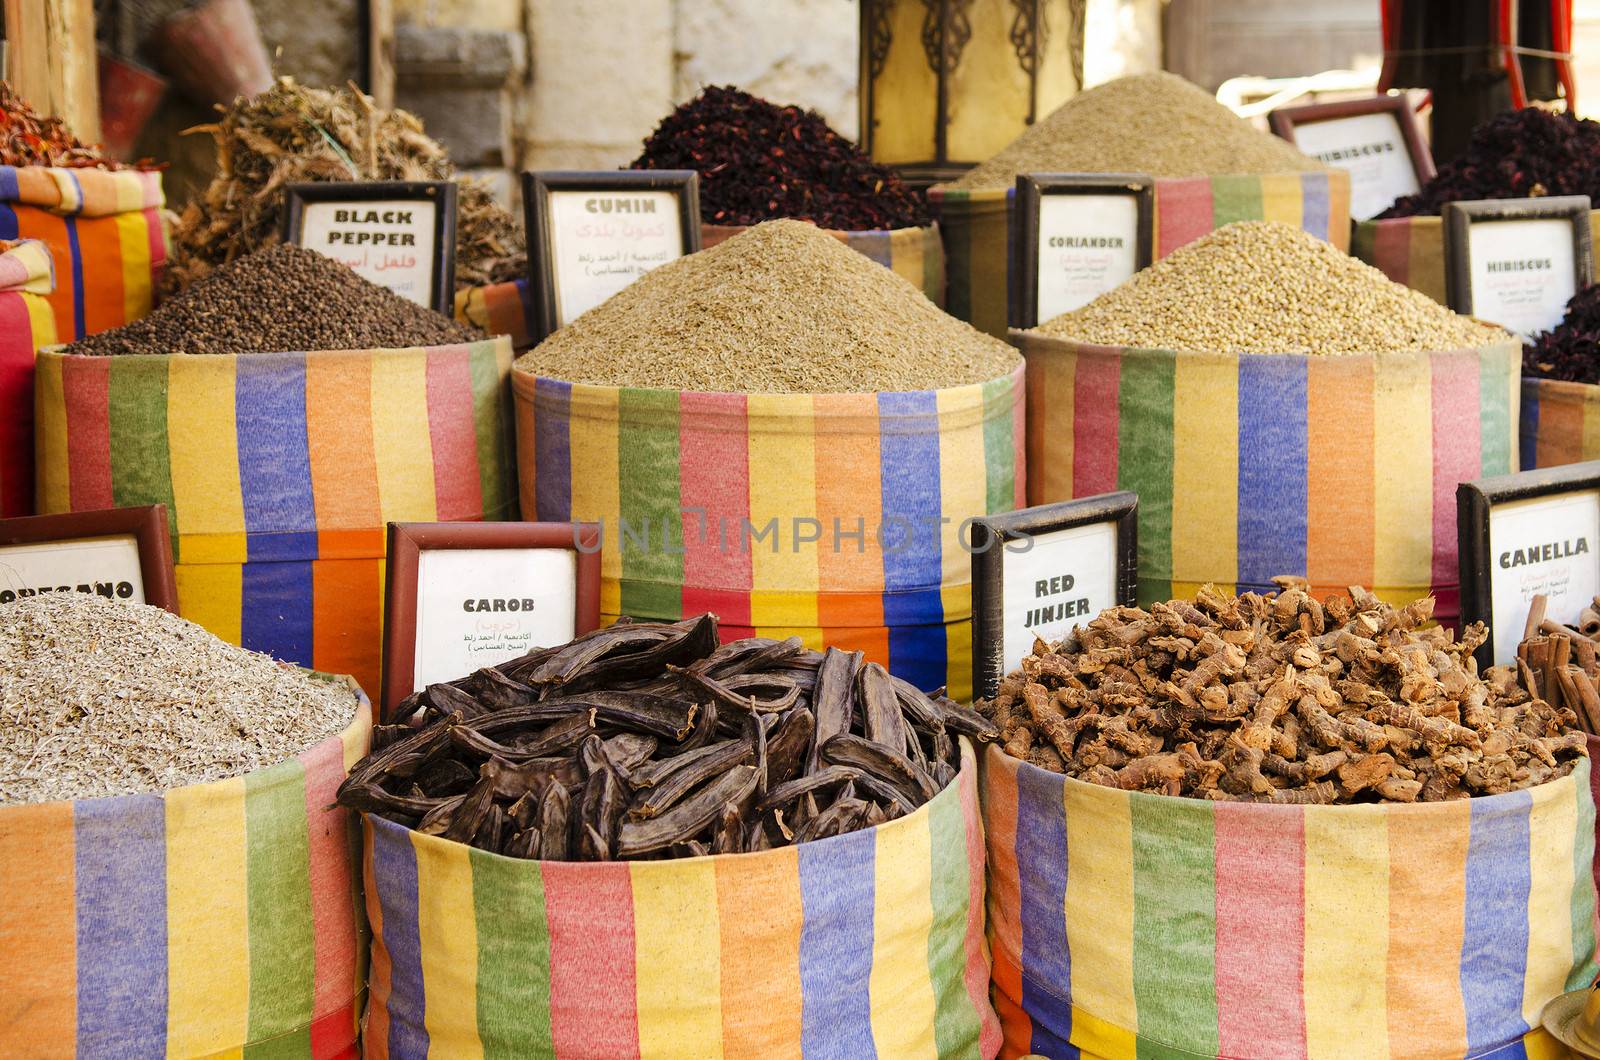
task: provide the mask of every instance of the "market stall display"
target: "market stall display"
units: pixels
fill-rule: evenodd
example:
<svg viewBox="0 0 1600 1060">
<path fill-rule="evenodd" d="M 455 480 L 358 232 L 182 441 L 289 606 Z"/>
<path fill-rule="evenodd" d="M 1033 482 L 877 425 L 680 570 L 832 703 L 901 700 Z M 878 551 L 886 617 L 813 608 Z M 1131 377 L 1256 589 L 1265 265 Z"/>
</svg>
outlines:
<svg viewBox="0 0 1600 1060">
<path fill-rule="evenodd" d="M 149 319 L 81 346 L 42 351 L 37 370 L 38 503 L 43 513 L 162 503 L 170 513 L 180 612 L 227 640 L 321 670 L 351 674 L 366 688 L 377 689 L 386 522 L 508 518 L 515 513 L 510 409 L 505 384 L 513 357 L 507 337 L 485 339 L 356 276 L 344 266 L 299 248 L 278 247 L 227 265 L 163 305 Z M 244 353 L 266 338 L 275 350 Z"/>
<path fill-rule="evenodd" d="M 1483 1055 L 1501 1048 L 1549 1048 L 1536 1016 L 1546 1001 L 1595 977 L 1594 811 L 1588 759 L 1572 711 L 1528 698 L 1503 668 L 1478 679 L 1467 653 L 1481 626 L 1459 640 L 1428 621 L 1428 600 L 1393 608 L 1360 588 L 1319 602 L 1299 584 L 1273 597 L 1205 589 L 1195 599 L 1106 611 L 1064 643 L 1039 647 L 984 709 L 1005 722 L 1010 739 L 989 749 L 984 781 L 995 1002 L 1005 1028 L 1005 1057 L 1026 1053 L 1124 1055 L 1147 1043 L 1191 1055 Z M 1067 776 L 1012 756 L 1037 739 L 1067 771 Z"/>
<path fill-rule="evenodd" d="M 0 240 L 0 518 L 28 515 L 34 511 L 33 381 L 36 349 L 55 343 L 55 322 L 46 297 L 54 290 L 53 262 L 48 247 L 35 240 Z"/>
<path fill-rule="evenodd" d="M 1458 481 L 1513 471 L 1521 346 L 1507 333 L 1452 312 L 1290 225 L 1245 221 L 1203 237 L 1085 306 L 1014 336 L 1028 363 L 1029 500 L 1032 505 L 1126 488 L 1139 494 L 1139 592 L 1143 602 L 1191 594 L 1205 582 L 1264 590 L 1278 574 L 1305 575 L 1322 592 L 1368 583 L 1386 600 L 1436 593 L 1444 620 L 1458 613 L 1455 490 Z"/>
<path fill-rule="evenodd" d="M 1008 321 L 1010 216 L 1016 176 L 1029 173 L 1138 173 L 1155 177 L 1155 257 L 1159 258 L 1224 224 L 1246 220 L 1272 220 L 1296 225 L 1343 248 L 1349 235 L 1349 175 L 1310 159 L 1283 140 L 1254 128 L 1199 88 L 1170 73 L 1155 73 L 1120 78 L 1076 95 L 992 158 L 951 183 L 934 187 L 928 194 L 946 244 L 949 312 L 992 334 L 1004 335 Z"/>
<path fill-rule="evenodd" d="M 361 959 L 348 814 L 332 802 L 347 765 L 366 753 L 371 726 L 366 704 L 348 682 L 306 673 L 227 644 L 162 609 L 65 591 L 16 601 L 0 613 L 0 785 L 0 936 L 15 959 L 0 1006 L 0 1049 L 8 1055 L 208 1055 L 289 1041 L 310 1057 L 347 1056 L 355 1047 Z"/>
<path fill-rule="evenodd" d="M 992 737 L 994 728 L 954 703 L 925 696 L 848 652 L 809 652 L 796 641 L 744 640 L 718 646 L 717 621 L 708 614 L 681 623 L 624 623 L 427 690 L 407 703 L 422 712 L 419 730 L 397 726 L 341 787 L 341 801 L 364 812 L 368 906 L 376 947 L 364 1041 L 368 1056 L 445 1054 L 492 1045 L 518 1055 L 592 1055 L 804 1052 L 819 1055 L 992 1055 L 999 1043 L 981 949 L 982 859 L 973 750 L 963 736 Z"/>
<path fill-rule="evenodd" d="M 1580 290 L 1569 302 L 1564 320 L 1550 331 L 1536 336 L 1524 350 L 1521 404 L 1520 451 L 1522 470 L 1555 466 L 1600 458 L 1600 287 L 1592 286 Z"/>
<path fill-rule="evenodd" d="M 547 521 L 598 521 L 604 526 L 602 613 L 668 620 L 714 609 L 729 636 L 800 634 L 812 648 L 829 644 L 860 651 L 921 688 L 948 687 L 953 698 L 965 699 L 970 679 L 970 561 L 959 539 L 964 519 L 1013 508 L 1021 499 L 1021 364 L 1014 350 L 941 313 L 914 286 L 805 223 L 782 220 L 761 225 L 716 247 L 657 268 L 521 357 L 514 372 L 523 514 Z"/>
</svg>

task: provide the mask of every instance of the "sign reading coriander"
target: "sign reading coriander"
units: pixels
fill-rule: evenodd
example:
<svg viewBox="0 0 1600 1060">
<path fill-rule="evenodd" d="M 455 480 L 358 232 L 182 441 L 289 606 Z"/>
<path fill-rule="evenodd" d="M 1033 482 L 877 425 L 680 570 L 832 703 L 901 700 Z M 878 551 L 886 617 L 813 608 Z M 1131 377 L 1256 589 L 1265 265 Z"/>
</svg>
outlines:
<svg viewBox="0 0 1600 1060">
<path fill-rule="evenodd" d="M 1269 124 L 1276 134 L 1292 143 L 1303 153 L 1351 174 L 1351 218 L 1360 222 L 1376 216 L 1403 196 L 1414 194 L 1435 175 L 1435 169 L 1409 101 L 1405 94 L 1282 108 L 1270 112 Z"/>
<path fill-rule="evenodd" d="M 110 599 L 149 604 L 176 612 L 177 603 L 166 507 L 158 505 L 0 520 L 0 605 L 50 592 L 80 592 L 100 595 Z"/>
<path fill-rule="evenodd" d="M 1015 279 L 1012 327 L 1029 328 L 1085 304 L 1123 282 L 1150 264 L 1153 240 L 1153 180 L 1147 176 L 1128 174 L 1027 174 L 1016 178 L 1015 207 L 1018 227 L 1012 250 L 1011 274 Z"/>
<path fill-rule="evenodd" d="M 1596 549 L 1600 542 L 1600 462 L 1588 462 L 1461 483 L 1457 491 L 1462 623 L 1486 622 L 1491 637 L 1479 654 L 1480 665 L 1513 663 L 1533 597 L 1541 593 L 1548 598 L 1547 618 L 1576 626 L 1580 612 L 1600 594 L 1600 563 Z"/>
<path fill-rule="evenodd" d="M 389 523 L 382 717 L 386 718 L 414 690 L 522 656 L 533 649 L 564 643 L 599 626 L 600 535 L 596 524 L 500 522 Z"/>
<path fill-rule="evenodd" d="M 1590 203 L 1589 196 L 1557 196 L 1509 200 L 1483 200 L 1448 203 L 1443 208 L 1447 301 L 1451 309 L 1503 326 L 1525 339 L 1560 324 L 1567 303 L 1578 290 L 1592 282 Z"/>
<path fill-rule="evenodd" d="M 1135 603 L 1137 495 L 1124 491 L 1031 508 L 974 520 L 972 542 L 973 581 L 974 695 L 982 698 L 995 695 L 1002 677 L 1017 668 L 1036 640 L 1057 641 L 1110 606 Z"/>
<path fill-rule="evenodd" d="M 700 249 L 698 174 L 691 170 L 538 172 L 523 174 L 531 290 L 534 296 L 536 342 L 615 294 L 652 269 Z"/>
<path fill-rule="evenodd" d="M 447 314 L 453 312 L 456 214 L 456 185 L 452 182 L 320 182 L 287 185 L 283 239 L 304 248 L 315 250 L 349 267 L 364 278 L 414 302 Z"/>
</svg>

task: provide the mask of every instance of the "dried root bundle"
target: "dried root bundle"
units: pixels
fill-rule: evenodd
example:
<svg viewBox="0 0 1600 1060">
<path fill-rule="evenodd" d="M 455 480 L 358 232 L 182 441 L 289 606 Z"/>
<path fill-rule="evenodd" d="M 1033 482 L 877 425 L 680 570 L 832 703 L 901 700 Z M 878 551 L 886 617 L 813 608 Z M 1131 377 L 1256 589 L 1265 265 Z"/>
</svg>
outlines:
<svg viewBox="0 0 1600 1060">
<path fill-rule="evenodd" d="M 1497 668 L 1480 680 L 1472 654 L 1486 634 L 1476 623 L 1457 641 L 1448 630 L 1430 625 L 1431 597 L 1396 609 L 1360 588 L 1319 603 L 1297 579 L 1280 579 L 1281 592 L 1232 597 L 1208 585 L 1194 600 L 1108 610 L 1056 646 L 1040 643 L 979 710 L 999 727 L 1005 751 L 1041 767 L 1105 786 L 1200 798 L 1295 804 L 1438 801 L 1518 790 L 1564 776 L 1585 751 L 1574 711 L 1528 695 L 1509 669 Z"/>
<path fill-rule="evenodd" d="M 1600 596 L 1582 611 L 1575 627 L 1566 626 L 1546 617 L 1549 599 L 1543 594 L 1534 596 L 1522 640 L 1519 644 L 1514 679 L 1529 696 L 1544 699 L 1573 711 L 1585 733 L 1600 735 L 1600 658 L 1596 639 L 1600 637 Z"/>
<path fill-rule="evenodd" d="M 762 850 L 852 832 L 914 812 L 955 778 L 960 762 L 957 735 L 992 740 L 998 731 L 978 715 L 941 696 L 927 696 L 851 651 L 807 651 L 797 637 L 782 641 L 754 638 L 718 645 L 716 620 L 708 615 L 677 623 L 623 623 L 414 694 L 398 711 L 413 724 L 378 727 L 373 753 L 356 766 L 339 791 L 339 802 L 421 831 L 513 857 L 573 861 L 680 857 Z"/>
</svg>

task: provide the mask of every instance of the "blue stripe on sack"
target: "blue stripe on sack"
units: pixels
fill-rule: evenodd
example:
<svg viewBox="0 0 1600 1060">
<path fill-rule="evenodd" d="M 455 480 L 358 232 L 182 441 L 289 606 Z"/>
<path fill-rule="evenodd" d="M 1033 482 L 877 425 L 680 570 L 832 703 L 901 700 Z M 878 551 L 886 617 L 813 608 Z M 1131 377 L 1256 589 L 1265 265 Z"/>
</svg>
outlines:
<svg viewBox="0 0 1600 1060">
<path fill-rule="evenodd" d="M 74 801 L 77 997 L 76 1053 L 80 1056 L 162 1056 L 166 1051 L 167 989 L 167 927 L 165 803 L 158 794 L 137 795 Z M 25 954 L 9 954 L 12 959 L 27 959 Z"/>
<path fill-rule="evenodd" d="M 0 201 L 15 201 L 20 199 L 20 184 L 17 167 L 6 165 L 0 167 Z M 13 238 L 1 236 L 0 238 Z"/>
<path fill-rule="evenodd" d="M 238 458 L 249 561 L 315 558 L 316 553 L 304 554 L 305 539 L 292 532 L 309 532 L 315 544 L 316 518 L 306 429 L 305 384 L 306 367 L 304 354 L 260 354 L 236 357 L 236 411 Z"/>
<path fill-rule="evenodd" d="M 535 319 L 533 300 L 529 295 L 528 281 L 525 277 L 514 281 L 521 308 L 524 325 L 523 335 L 529 340 L 537 334 Z"/>
<path fill-rule="evenodd" d="M 83 258 L 79 240 L 76 218 L 67 216 L 64 220 L 68 239 L 71 268 L 74 286 L 73 299 L 75 338 L 86 337 L 85 311 L 84 304 Z"/>
<path fill-rule="evenodd" d="M 307 667 L 313 666 L 313 569 L 310 561 L 292 562 L 250 562 L 242 566 L 241 638 L 244 647 L 269 654 L 279 659 Z"/>
<path fill-rule="evenodd" d="M 1537 387 L 1523 382 L 1519 388 L 1521 393 L 1519 434 L 1521 470 L 1534 470 L 1537 466 L 1537 443 L 1539 424 L 1540 402 L 1537 396 Z"/>
<path fill-rule="evenodd" d="M 882 265 L 892 268 L 893 262 L 891 232 L 884 230 L 850 232 L 847 244 L 859 252 Z"/>
<path fill-rule="evenodd" d="M 902 626 L 891 624 L 887 625 L 890 672 L 924 691 L 932 691 L 949 683 L 946 628 L 942 625 L 925 624 Z M 885 606 L 887 614 L 888 603 L 886 599 Z"/>
<path fill-rule="evenodd" d="M 1331 210 L 1329 176 L 1321 173 L 1307 173 L 1302 175 L 1302 211 L 1301 228 L 1326 240 L 1331 240 L 1330 219 Z"/>
<path fill-rule="evenodd" d="M 4 202 L 0 202 L 0 239 L 7 240 L 14 240 L 20 237 L 20 230 L 19 223 L 15 209 Z M 54 272 L 55 264 L 52 255 L 52 272 Z"/>
<path fill-rule="evenodd" d="M 420 959 L 420 932 L 416 854 L 408 829 L 371 815 L 373 880 L 368 885 L 379 898 L 382 920 L 382 942 L 390 958 L 390 992 L 386 1007 L 389 1019 L 388 1055 L 399 1060 L 427 1056 L 430 1040 L 425 1023 L 425 991 Z"/>
<path fill-rule="evenodd" d="M 1460 985 L 1465 1009 L 1469 1055 L 1520 1037 L 1530 1029 L 1521 1016 L 1529 935 L 1528 902 L 1531 889 L 1530 828 L 1531 794 L 1525 790 L 1471 801 L 1470 833 L 1466 867 L 1465 920 L 1461 960 Z"/>
<path fill-rule="evenodd" d="M 1269 584 L 1274 576 L 1305 574 L 1307 529 L 1307 358 L 1298 356 L 1240 355 L 1238 400 L 1237 575 L 1239 586 Z"/>
<path fill-rule="evenodd" d="M 891 626 L 944 621 L 942 599 L 938 589 L 943 577 L 939 429 L 936 393 L 929 391 L 879 393 L 881 511 L 884 581 L 884 624 Z"/>
<path fill-rule="evenodd" d="M 534 424 L 535 442 L 535 493 L 538 520 L 567 521 L 571 519 L 570 471 L 571 383 L 538 378 L 536 382 Z"/>
<path fill-rule="evenodd" d="M 1469 1054 L 1470 1060 L 1529 1060 L 1525 1039 L 1521 1038 L 1483 1053 Z"/>
<path fill-rule="evenodd" d="M 1070 1043 L 1072 1028 L 1071 991 L 1071 956 L 1067 938 L 1064 909 L 1067 883 L 1067 843 L 1064 808 L 1064 777 L 1024 764 L 1017 768 L 1017 816 L 1015 852 L 1021 901 L 1022 956 L 1022 1004 L 1032 1020 L 1031 1051 L 1051 1057 L 1077 1055 Z"/>
<path fill-rule="evenodd" d="M 874 933 L 875 830 L 868 829 L 801 845 L 797 848 L 803 919 L 799 953 L 802 994 L 802 1053 L 808 1057 L 851 1057 L 876 1055 L 872 1040 L 870 985 Z"/>
</svg>

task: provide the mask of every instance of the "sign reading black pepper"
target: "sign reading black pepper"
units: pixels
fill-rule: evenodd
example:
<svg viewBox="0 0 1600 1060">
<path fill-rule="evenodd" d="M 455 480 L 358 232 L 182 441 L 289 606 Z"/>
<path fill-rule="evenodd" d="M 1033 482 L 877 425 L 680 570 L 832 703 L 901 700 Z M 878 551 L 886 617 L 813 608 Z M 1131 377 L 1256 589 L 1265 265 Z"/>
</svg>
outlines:
<svg viewBox="0 0 1600 1060">
<path fill-rule="evenodd" d="M 340 261 L 366 279 L 416 303 L 447 314 L 453 311 L 456 208 L 456 185 L 452 182 L 329 182 L 289 184 L 286 190 L 283 239 Z"/>
</svg>

